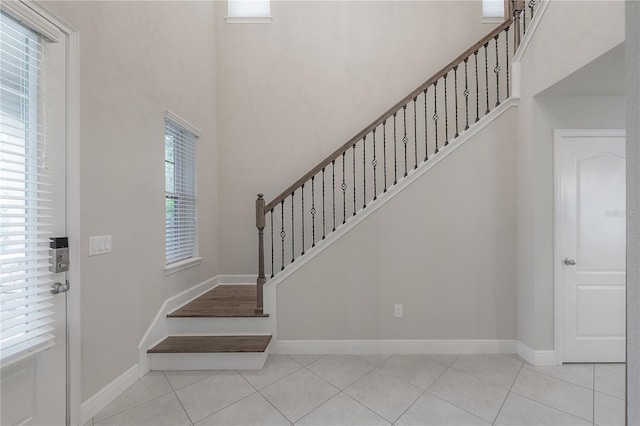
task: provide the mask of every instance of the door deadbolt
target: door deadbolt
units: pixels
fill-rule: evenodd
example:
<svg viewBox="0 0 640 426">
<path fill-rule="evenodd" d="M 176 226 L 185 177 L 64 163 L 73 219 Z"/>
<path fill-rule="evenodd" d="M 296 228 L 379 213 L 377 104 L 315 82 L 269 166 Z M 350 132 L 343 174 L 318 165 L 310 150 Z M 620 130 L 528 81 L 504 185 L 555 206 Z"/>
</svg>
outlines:
<svg viewBox="0 0 640 426">
<path fill-rule="evenodd" d="M 564 258 L 564 264 L 570 266 L 574 266 L 576 265 L 576 261 L 573 259 L 566 258 L 565 260 Z"/>
</svg>

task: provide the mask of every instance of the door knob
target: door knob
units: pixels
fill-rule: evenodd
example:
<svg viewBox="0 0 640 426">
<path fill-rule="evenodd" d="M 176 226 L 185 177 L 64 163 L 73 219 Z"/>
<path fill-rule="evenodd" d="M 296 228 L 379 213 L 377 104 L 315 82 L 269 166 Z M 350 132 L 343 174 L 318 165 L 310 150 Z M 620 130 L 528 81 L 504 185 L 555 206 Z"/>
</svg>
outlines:
<svg viewBox="0 0 640 426">
<path fill-rule="evenodd" d="M 566 258 L 565 260 L 564 258 L 564 264 L 569 266 L 573 266 L 576 265 L 576 261 L 573 259 Z"/>
<path fill-rule="evenodd" d="M 69 286 L 68 281 L 64 284 L 58 282 L 54 282 L 56 283 L 51 284 L 51 290 L 50 290 L 52 294 L 65 293 L 69 290 Z"/>
</svg>

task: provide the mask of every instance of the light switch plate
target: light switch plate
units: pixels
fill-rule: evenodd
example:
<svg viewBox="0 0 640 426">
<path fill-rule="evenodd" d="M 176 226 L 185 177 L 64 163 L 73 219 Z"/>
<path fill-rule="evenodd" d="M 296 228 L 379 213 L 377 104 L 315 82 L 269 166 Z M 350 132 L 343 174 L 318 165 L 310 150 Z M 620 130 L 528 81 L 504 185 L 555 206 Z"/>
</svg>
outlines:
<svg viewBox="0 0 640 426">
<path fill-rule="evenodd" d="M 89 237 L 89 256 L 94 256 L 99 255 L 106 254 L 111 252 L 111 235 L 107 235 L 105 236 L 99 236 Z"/>
</svg>

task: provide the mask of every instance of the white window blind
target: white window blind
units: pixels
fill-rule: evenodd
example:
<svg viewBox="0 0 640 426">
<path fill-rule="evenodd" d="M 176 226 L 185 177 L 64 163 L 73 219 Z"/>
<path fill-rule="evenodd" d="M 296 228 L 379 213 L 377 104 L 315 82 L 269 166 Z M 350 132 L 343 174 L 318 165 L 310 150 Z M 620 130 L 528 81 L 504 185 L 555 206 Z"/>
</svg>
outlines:
<svg viewBox="0 0 640 426">
<path fill-rule="evenodd" d="M 170 118 L 165 116 L 165 177 L 166 261 L 167 265 L 194 257 L 196 248 L 196 135 Z"/>
<path fill-rule="evenodd" d="M 42 41 L 38 34 L 25 27 L 3 12 L 0 13 L 0 358 L 3 364 L 21 356 L 27 352 L 51 345 L 53 340 L 51 321 L 49 254 L 47 223 L 50 205 L 44 161 L 45 157 L 44 130 L 41 125 L 43 116 L 39 97 L 43 90 L 41 76 Z"/>
<path fill-rule="evenodd" d="M 503 0 L 483 0 L 483 10 L 482 15 L 483 17 L 492 18 L 503 17 L 505 16 L 504 9 L 505 4 Z"/>
<path fill-rule="evenodd" d="M 240 18 L 253 17 L 270 17 L 270 0 L 228 0 L 228 11 L 229 17 L 236 17 Z"/>
</svg>

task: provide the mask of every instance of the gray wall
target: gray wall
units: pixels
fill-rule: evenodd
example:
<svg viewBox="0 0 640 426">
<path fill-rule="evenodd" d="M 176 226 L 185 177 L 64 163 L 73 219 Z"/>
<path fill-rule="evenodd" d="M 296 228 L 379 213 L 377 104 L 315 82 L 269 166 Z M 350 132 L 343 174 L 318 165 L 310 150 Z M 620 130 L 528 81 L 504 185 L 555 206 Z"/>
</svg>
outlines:
<svg viewBox="0 0 640 426">
<path fill-rule="evenodd" d="M 165 299 L 217 274 L 217 174 L 211 164 L 217 164 L 215 114 L 215 97 L 214 4 L 207 2 L 44 2 L 43 5 L 80 32 L 81 128 L 81 283 L 73 283 L 82 287 L 82 399 L 86 400 L 136 363 L 138 359 L 137 345 Z M 198 163 L 200 250 L 203 260 L 200 266 L 168 276 L 164 275 L 164 109 L 170 109 L 200 128 L 203 136 L 198 141 Z M 112 234 L 112 254 L 88 257 L 89 236 Z"/>
<path fill-rule="evenodd" d="M 557 83 L 624 41 L 624 2 L 593 1 L 587 2 L 551 1 L 538 29 L 521 62 L 522 74 L 521 98 L 518 110 L 517 190 L 518 200 L 518 339 L 531 348 L 537 350 L 552 350 L 554 346 L 553 323 L 553 141 L 552 129 L 557 128 L 624 128 L 624 99 L 598 98 L 536 99 L 540 92 Z M 571 16 L 572 25 L 567 25 L 567 16 Z"/>
<path fill-rule="evenodd" d="M 495 27 L 480 23 L 481 1 L 274 1 L 272 5 L 273 22 L 268 25 L 231 25 L 217 22 L 216 31 L 218 74 L 219 145 L 221 162 L 219 168 L 221 203 L 220 265 L 222 273 L 257 274 L 257 243 L 253 203 L 258 192 L 263 192 L 269 201 L 394 104 Z M 226 14 L 226 2 L 219 1 L 217 16 Z"/>
<path fill-rule="evenodd" d="M 627 211 L 639 212 L 640 206 L 640 3 L 629 0 L 626 4 L 626 66 L 627 78 L 626 83 L 627 99 Z M 640 215 L 627 215 L 627 370 L 626 403 L 627 425 L 640 424 L 640 355 Z"/>
<path fill-rule="evenodd" d="M 510 109 L 469 141 L 368 217 L 361 223 L 277 286 L 278 340 L 403 339 L 516 339 L 516 224 L 515 159 L 516 109 Z M 395 303 L 404 303 L 404 318 L 393 318 Z"/>
</svg>

